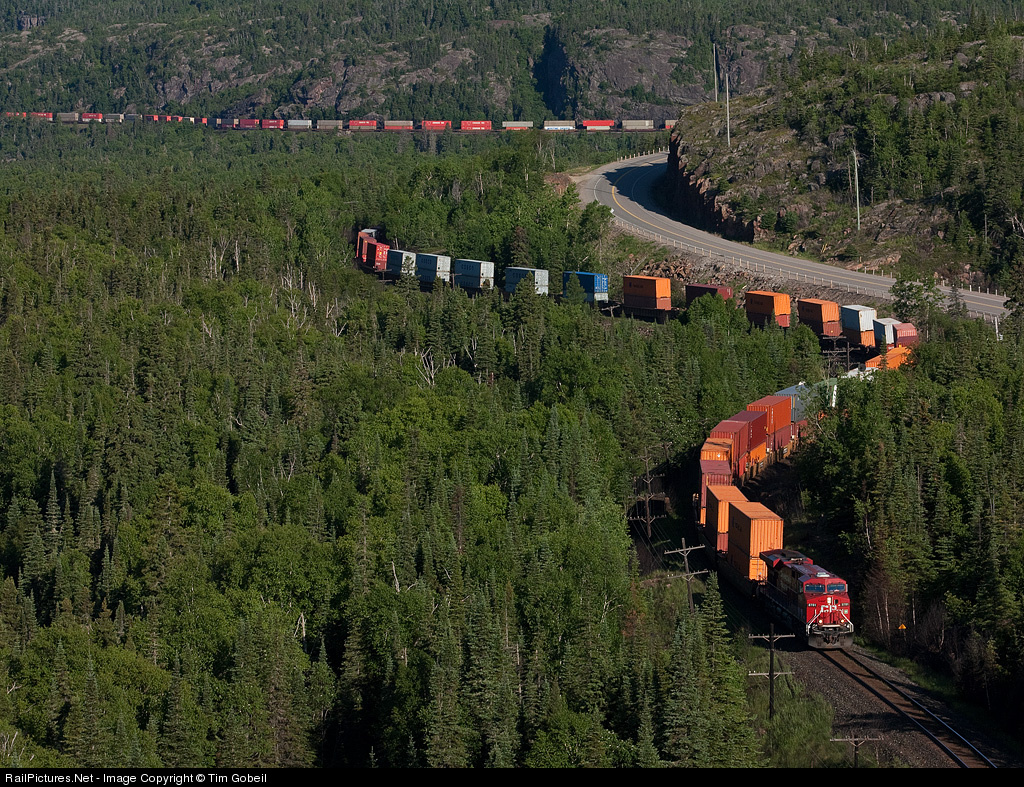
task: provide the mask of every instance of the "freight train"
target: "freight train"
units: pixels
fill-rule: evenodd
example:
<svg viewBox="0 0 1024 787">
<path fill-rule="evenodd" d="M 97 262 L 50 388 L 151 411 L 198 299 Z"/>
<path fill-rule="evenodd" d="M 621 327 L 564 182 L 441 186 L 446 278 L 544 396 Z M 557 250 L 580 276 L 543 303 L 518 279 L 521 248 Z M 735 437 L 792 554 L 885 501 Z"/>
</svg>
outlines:
<svg viewBox="0 0 1024 787">
<path fill-rule="evenodd" d="M 808 416 L 816 414 L 818 398 L 823 395 L 834 401 L 835 386 L 828 382 L 812 387 L 800 385 L 757 400 L 713 428 L 700 453 L 701 489 L 694 497 L 694 508 L 701 540 L 712 555 L 718 571 L 726 580 L 758 599 L 776 617 L 792 629 L 813 649 L 849 648 L 854 633 L 847 582 L 815 564 L 811 558 L 783 547 L 784 520 L 764 505 L 748 500 L 740 486 L 770 463 L 789 454 L 807 432 Z"/>
<path fill-rule="evenodd" d="M 806 433 L 810 417 L 817 417 L 819 400 L 835 406 L 835 379 L 813 386 L 797 385 L 756 401 L 713 428 L 700 453 L 701 490 L 694 495 L 694 511 L 702 541 L 707 545 L 719 573 L 728 581 L 760 600 L 770 613 L 795 630 L 809 647 L 821 649 L 847 648 L 851 645 L 854 631 L 847 581 L 819 566 L 810 557 L 783 547 L 783 519 L 764 505 L 748 500 L 740 487 L 768 465 L 792 452 Z M 892 319 L 878 319 L 874 308 L 815 299 L 798 300 L 797 317 L 825 342 L 845 341 L 866 351 L 882 351 L 853 374 L 869 374 L 873 368 L 899 366 L 907 360 L 918 339 L 915 326 Z M 356 262 L 361 268 L 387 279 L 414 277 L 423 285 L 452 284 L 473 293 L 495 288 L 500 277 L 495 263 L 390 248 L 380 227 L 360 230 L 356 235 Z M 622 276 L 622 303 L 609 301 L 609 276 L 592 272 L 564 271 L 561 296 L 567 295 L 575 280 L 586 301 L 609 310 L 621 309 L 622 314 L 665 321 L 678 311 L 671 305 L 671 281 L 665 277 Z M 744 309 L 752 326 L 790 328 L 793 311 L 789 294 L 751 289 L 744 294 Z M 503 289 L 507 295 L 526 283 L 539 295 L 549 295 L 549 270 L 506 266 Z M 732 300 L 733 290 L 718 284 L 685 284 L 685 305 L 706 294 Z"/>
<path fill-rule="evenodd" d="M 481 133 L 531 130 L 536 128 L 549 133 L 571 132 L 620 132 L 637 133 L 672 130 L 675 120 L 655 121 L 650 119 L 594 120 L 547 120 L 535 125 L 534 121 L 521 120 L 505 121 L 477 120 L 428 120 L 360 119 L 340 120 L 224 118 L 127 113 L 69 112 L 7 112 L 3 115 L 9 119 L 30 119 L 71 124 L 98 123 L 116 124 L 137 122 L 199 125 L 214 129 L 255 130 L 382 132 L 415 132 L 441 133 L 449 130 L 461 133 Z"/>
</svg>

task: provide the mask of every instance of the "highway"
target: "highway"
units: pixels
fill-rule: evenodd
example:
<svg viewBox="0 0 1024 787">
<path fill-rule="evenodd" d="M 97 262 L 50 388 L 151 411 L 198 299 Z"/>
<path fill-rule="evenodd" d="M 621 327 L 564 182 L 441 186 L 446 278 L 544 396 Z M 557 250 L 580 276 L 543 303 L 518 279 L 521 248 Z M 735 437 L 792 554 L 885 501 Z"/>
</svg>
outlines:
<svg viewBox="0 0 1024 787">
<path fill-rule="evenodd" d="M 633 158 L 603 166 L 577 179 L 582 203 L 597 201 L 612 209 L 617 225 L 624 230 L 646 237 L 670 247 L 714 258 L 740 269 L 833 288 L 877 298 L 890 299 L 889 291 L 895 280 L 889 277 L 851 271 L 782 254 L 764 251 L 693 228 L 664 214 L 654 198 L 652 188 L 657 178 L 665 172 L 668 155 L 663 152 Z M 1005 296 L 977 291 L 961 291 L 961 297 L 970 315 L 991 321 L 1005 314 Z M 941 291 L 948 296 L 950 289 L 942 286 Z"/>
</svg>

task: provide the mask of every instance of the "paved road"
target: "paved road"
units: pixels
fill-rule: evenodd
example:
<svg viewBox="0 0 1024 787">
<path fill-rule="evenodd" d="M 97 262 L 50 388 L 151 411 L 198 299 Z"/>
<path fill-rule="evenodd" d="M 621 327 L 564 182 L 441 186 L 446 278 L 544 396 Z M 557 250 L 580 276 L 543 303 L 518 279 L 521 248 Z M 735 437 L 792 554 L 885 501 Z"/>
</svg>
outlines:
<svg viewBox="0 0 1024 787">
<path fill-rule="evenodd" d="M 851 271 L 781 254 L 763 251 L 747 245 L 730 241 L 696 229 L 665 215 L 653 198 L 651 188 L 658 176 L 664 173 L 667 160 L 667 153 L 656 153 L 603 166 L 579 179 L 579 189 L 583 203 L 598 201 L 613 210 L 617 223 L 625 229 L 646 236 L 670 246 L 721 259 L 739 268 L 832 287 L 878 298 L 888 298 L 890 289 L 894 282 L 892 278 Z M 990 320 L 1005 315 L 1004 296 L 969 291 L 960 293 L 970 314 Z M 948 295 L 948 288 L 940 288 Z"/>
</svg>

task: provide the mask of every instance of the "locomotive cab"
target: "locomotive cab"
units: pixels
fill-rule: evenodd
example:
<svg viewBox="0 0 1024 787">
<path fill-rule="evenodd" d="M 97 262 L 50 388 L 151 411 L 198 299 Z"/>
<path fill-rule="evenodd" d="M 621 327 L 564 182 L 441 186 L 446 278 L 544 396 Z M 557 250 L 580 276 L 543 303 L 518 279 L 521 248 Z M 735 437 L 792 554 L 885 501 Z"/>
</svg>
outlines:
<svg viewBox="0 0 1024 787">
<path fill-rule="evenodd" d="M 825 649 L 850 647 L 854 629 L 851 617 L 848 585 L 842 578 L 814 564 L 811 559 L 793 550 L 773 550 L 759 555 L 767 567 L 767 577 L 761 591 L 766 603 L 791 625 L 812 648 Z"/>
</svg>

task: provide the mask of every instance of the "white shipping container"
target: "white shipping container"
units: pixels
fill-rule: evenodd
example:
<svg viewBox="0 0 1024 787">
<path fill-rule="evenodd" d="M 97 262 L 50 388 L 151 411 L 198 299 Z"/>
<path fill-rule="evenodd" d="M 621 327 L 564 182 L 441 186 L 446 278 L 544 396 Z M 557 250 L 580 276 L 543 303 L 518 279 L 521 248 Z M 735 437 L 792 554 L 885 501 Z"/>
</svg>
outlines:
<svg viewBox="0 0 1024 787">
<path fill-rule="evenodd" d="M 313 126 L 313 120 L 308 120 L 296 119 L 287 121 L 287 128 L 292 129 L 307 130 L 311 130 Z"/>
<path fill-rule="evenodd" d="M 406 251 L 395 249 L 389 249 L 387 254 L 386 267 L 385 269 L 388 274 L 396 277 L 403 276 L 415 276 L 416 272 L 416 253 L 410 251 Z"/>
<path fill-rule="evenodd" d="M 894 326 L 901 324 L 899 320 L 892 318 L 886 318 L 879 320 L 874 320 L 873 326 L 875 337 L 876 347 L 880 348 L 884 344 L 891 346 L 895 344 L 895 339 Z"/>
<path fill-rule="evenodd" d="M 549 271 L 545 269 L 537 269 L 525 267 L 507 267 L 505 270 L 505 292 L 512 294 L 520 282 L 525 278 L 532 277 L 534 284 L 536 294 L 541 295 L 549 295 Z"/>
<path fill-rule="evenodd" d="M 877 311 L 873 308 L 860 305 L 841 306 L 841 322 L 844 329 L 852 330 L 860 332 L 873 331 L 873 323 L 877 316 Z"/>
</svg>

